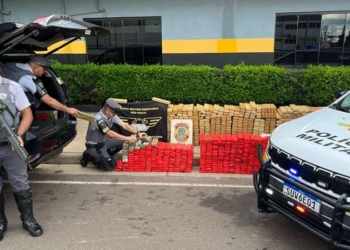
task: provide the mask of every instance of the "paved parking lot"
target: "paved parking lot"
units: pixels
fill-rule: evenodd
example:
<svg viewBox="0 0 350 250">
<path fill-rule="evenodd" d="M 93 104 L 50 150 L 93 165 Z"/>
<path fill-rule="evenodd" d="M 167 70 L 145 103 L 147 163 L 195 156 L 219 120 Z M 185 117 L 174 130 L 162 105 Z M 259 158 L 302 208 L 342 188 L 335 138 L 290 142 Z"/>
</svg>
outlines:
<svg viewBox="0 0 350 250">
<path fill-rule="evenodd" d="M 44 236 L 32 239 L 21 227 L 18 213 L 9 186 L 5 183 L 6 207 L 9 223 L 9 228 L 4 240 L 0 243 L 1 249 L 116 249 L 131 250 L 135 249 L 152 250 L 156 249 L 177 250 L 247 249 L 252 250 L 265 250 L 326 249 L 324 242 L 302 228 L 277 214 L 264 215 L 257 212 L 255 201 L 255 195 L 250 178 L 195 176 L 190 177 L 149 174 L 126 175 L 113 173 L 105 174 L 89 168 L 83 171 L 77 166 L 58 165 L 39 169 L 30 175 L 34 194 L 35 215 L 44 228 Z"/>
</svg>

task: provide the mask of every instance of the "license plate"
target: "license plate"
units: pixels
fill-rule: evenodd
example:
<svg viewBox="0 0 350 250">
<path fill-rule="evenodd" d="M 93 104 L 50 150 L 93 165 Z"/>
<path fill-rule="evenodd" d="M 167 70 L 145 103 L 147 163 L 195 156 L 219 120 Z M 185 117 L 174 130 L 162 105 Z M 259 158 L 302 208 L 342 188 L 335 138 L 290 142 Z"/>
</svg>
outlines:
<svg viewBox="0 0 350 250">
<path fill-rule="evenodd" d="M 283 194 L 288 197 L 308 208 L 318 213 L 320 212 L 320 209 L 321 205 L 318 199 L 315 197 L 307 193 L 302 191 L 295 187 L 287 183 L 284 183 L 283 190 Z"/>
</svg>

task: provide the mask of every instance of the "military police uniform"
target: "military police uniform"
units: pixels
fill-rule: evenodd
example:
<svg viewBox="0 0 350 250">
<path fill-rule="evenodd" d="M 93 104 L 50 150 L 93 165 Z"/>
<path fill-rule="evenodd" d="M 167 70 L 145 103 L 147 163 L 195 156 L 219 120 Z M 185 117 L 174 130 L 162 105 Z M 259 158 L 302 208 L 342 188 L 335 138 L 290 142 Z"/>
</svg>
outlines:
<svg viewBox="0 0 350 250">
<path fill-rule="evenodd" d="M 103 113 L 103 109 L 95 115 L 95 120 L 89 124 L 86 136 L 86 149 L 81 160 L 81 164 L 84 168 L 90 160 L 98 168 L 105 170 L 110 171 L 115 169 L 116 163 L 113 158 L 113 154 L 120 150 L 123 143 L 123 141 L 110 138 L 105 134 L 111 129 L 113 123 L 117 123 L 121 120 L 116 114 L 112 119 L 108 119 Z M 116 101 L 110 98 L 106 100 L 105 106 L 111 109 L 111 110 L 115 110 L 121 107 Z"/>
<path fill-rule="evenodd" d="M 21 213 L 21 217 L 23 228 L 29 231 L 32 236 L 40 236 L 43 231 L 40 225 L 36 221 L 33 214 L 32 191 L 28 183 L 27 165 L 12 148 L 10 144 L 7 140 L 7 134 L 5 129 L 0 129 L 0 160 L 1 168 L 7 172 L 7 176 L 12 187 L 15 200 L 17 204 L 19 212 Z M 4 78 L 0 77 L 0 97 L 9 109 L 2 112 L 1 114 L 8 125 L 10 127 L 17 131 L 20 121 L 20 111 L 31 106 L 21 87 L 17 83 Z M 7 229 L 7 219 L 5 213 L 5 202 L 2 185 L 3 186 L 2 178 L 0 173 L 0 240 L 2 240 L 4 233 Z"/>
<path fill-rule="evenodd" d="M 33 112 L 39 107 L 41 102 L 40 100 L 43 96 L 47 94 L 47 90 L 45 88 L 43 84 L 34 74 L 31 67 L 27 63 L 23 64 L 23 63 L 10 62 L 6 63 L 2 66 L 2 71 L 5 77 L 21 85 L 29 100 L 32 105 Z M 32 56 L 29 61 L 41 66 L 46 69 L 50 66 L 50 62 L 47 58 L 40 56 Z"/>
</svg>

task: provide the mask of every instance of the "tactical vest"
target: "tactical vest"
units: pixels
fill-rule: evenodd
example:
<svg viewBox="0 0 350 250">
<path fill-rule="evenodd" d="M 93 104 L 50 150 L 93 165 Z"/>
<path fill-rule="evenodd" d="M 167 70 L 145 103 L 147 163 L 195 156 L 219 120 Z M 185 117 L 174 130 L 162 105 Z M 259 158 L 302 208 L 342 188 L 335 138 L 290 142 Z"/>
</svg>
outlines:
<svg viewBox="0 0 350 250">
<path fill-rule="evenodd" d="M 21 78 L 26 75 L 34 76 L 32 77 L 35 78 L 37 77 L 29 70 L 26 70 L 19 67 L 13 62 L 9 62 L 11 63 L 7 63 L 2 66 L 2 70 L 5 78 L 7 78 L 18 83 Z M 31 104 L 34 113 L 41 103 L 41 100 L 39 99 L 34 95 L 30 92 L 25 92 L 26 94 L 28 99 Z"/>
<path fill-rule="evenodd" d="M 9 127 L 14 128 L 12 129 L 17 129 L 20 119 L 20 114 L 11 99 L 10 89 L 9 89 L 11 84 L 12 84 L 10 80 L 2 78 L 2 82 L 0 85 L 0 97 L 2 100 L 7 106 L 13 115 L 13 116 L 6 110 L 5 110 L 0 114 L 5 120 Z M 3 129 L 0 129 L 0 142 L 5 141 L 8 136 L 7 132 Z"/>
<path fill-rule="evenodd" d="M 95 121 L 89 123 L 89 124 L 86 136 L 86 143 L 91 144 L 102 143 L 106 142 L 107 138 L 107 136 L 101 132 L 98 126 L 97 121 L 97 120 L 102 119 L 108 124 L 109 128 L 111 128 L 113 124 L 113 121 L 106 118 L 102 113 L 102 111 L 101 111 L 95 115 Z"/>
<path fill-rule="evenodd" d="M 30 75 L 34 77 L 36 76 L 29 70 L 26 70 L 16 66 L 16 63 L 12 62 L 8 63 L 7 63 L 2 66 L 2 69 L 4 76 L 5 77 L 9 79 L 18 83 L 21 78 L 22 77 L 26 75 Z"/>
</svg>

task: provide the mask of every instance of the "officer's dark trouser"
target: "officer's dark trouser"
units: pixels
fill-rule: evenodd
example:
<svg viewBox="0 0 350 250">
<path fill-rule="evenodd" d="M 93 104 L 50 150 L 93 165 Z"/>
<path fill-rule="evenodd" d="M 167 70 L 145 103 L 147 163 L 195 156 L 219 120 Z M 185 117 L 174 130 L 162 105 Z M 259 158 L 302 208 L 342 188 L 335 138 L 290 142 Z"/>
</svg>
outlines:
<svg viewBox="0 0 350 250">
<path fill-rule="evenodd" d="M 32 191 L 28 185 L 28 181 L 27 164 L 21 160 L 17 153 L 13 151 L 10 145 L 0 145 L 0 165 L 6 172 L 8 178 L 13 190 L 13 194 L 15 198 L 17 205 L 18 209 L 21 214 L 20 219 L 21 217 L 23 228 L 28 231 L 29 231 L 32 236 L 40 236 L 43 231 L 40 225 L 36 221 L 34 217 L 33 210 Z M 5 214 L 5 201 L 2 188 L 3 184 L 1 174 L 0 175 L 0 241 L 3 237 L 3 233 L 7 230 L 7 220 Z"/>
<path fill-rule="evenodd" d="M 8 178 L 13 190 L 13 192 L 20 192 L 24 190 L 28 190 L 29 188 L 28 181 L 27 164 L 21 160 L 16 152 L 12 150 L 11 146 L 9 145 L 5 145 L 7 146 L 0 146 L 0 164 L 7 173 Z M 2 189 L 2 179 L 0 174 L 0 193 Z"/>
<path fill-rule="evenodd" d="M 121 148 L 124 141 L 120 140 L 117 140 L 109 138 L 103 146 L 101 147 L 96 146 L 92 147 L 87 146 L 85 153 L 90 156 L 94 159 L 93 163 L 99 168 L 103 169 L 104 170 L 111 171 L 115 169 L 116 165 L 116 163 L 112 156 L 109 154 L 109 150 L 116 147 L 117 148 Z"/>
</svg>

